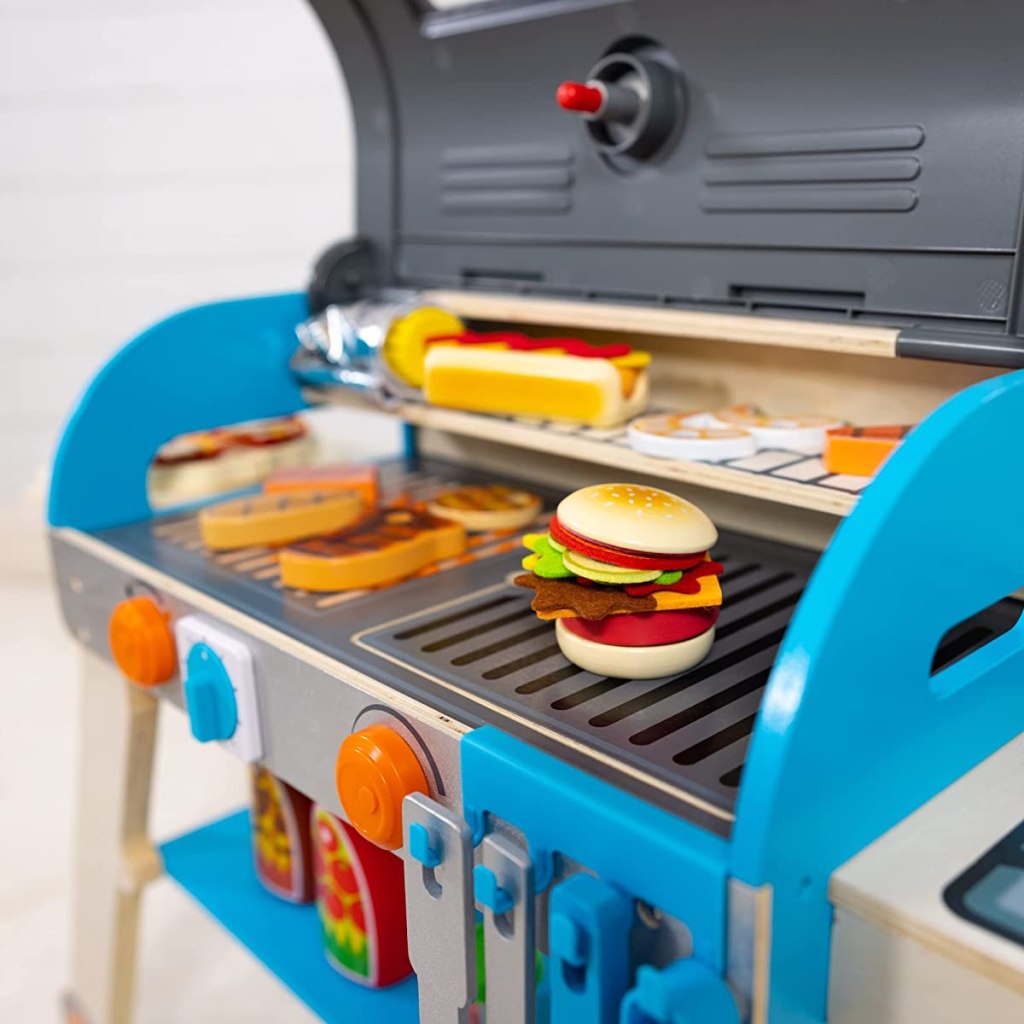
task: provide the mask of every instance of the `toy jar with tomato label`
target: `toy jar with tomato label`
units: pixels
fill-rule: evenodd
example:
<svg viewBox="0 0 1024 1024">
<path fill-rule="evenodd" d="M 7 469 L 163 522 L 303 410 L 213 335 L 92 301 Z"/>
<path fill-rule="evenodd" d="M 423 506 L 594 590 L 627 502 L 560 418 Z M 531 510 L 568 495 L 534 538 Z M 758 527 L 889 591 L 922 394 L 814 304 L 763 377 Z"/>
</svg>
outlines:
<svg viewBox="0 0 1024 1024">
<path fill-rule="evenodd" d="M 401 980 L 411 973 L 407 945 L 403 865 L 397 856 L 370 843 L 339 818 L 322 808 L 314 806 L 312 814 L 316 895 L 326 954 L 333 966 L 346 976 L 369 987 L 383 987 Z"/>
</svg>

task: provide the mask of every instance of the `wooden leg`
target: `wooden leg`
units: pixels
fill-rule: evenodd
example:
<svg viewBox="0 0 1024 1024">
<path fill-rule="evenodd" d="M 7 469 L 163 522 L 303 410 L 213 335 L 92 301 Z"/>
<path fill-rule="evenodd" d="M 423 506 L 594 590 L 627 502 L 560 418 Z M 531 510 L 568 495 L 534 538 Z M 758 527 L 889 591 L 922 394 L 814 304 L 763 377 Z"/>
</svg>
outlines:
<svg viewBox="0 0 1024 1024">
<path fill-rule="evenodd" d="M 126 682 L 113 666 L 89 652 L 83 652 L 78 812 L 75 858 L 72 975 L 68 1020 L 76 1013 L 90 1024 L 127 1024 L 131 1016 L 139 903 L 142 887 L 161 873 L 159 856 L 148 838 L 147 826 L 158 704 L 157 697 Z"/>
</svg>

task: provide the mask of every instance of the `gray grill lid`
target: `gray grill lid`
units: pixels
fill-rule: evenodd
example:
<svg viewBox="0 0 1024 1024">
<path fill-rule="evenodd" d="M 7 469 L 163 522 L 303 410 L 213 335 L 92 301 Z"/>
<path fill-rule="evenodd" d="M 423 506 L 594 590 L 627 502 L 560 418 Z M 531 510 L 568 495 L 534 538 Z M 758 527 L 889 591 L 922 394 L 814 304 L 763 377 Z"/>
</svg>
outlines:
<svg viewBox="0 0 1024 1024">
<path fill-rule="evenodd" d="M 367 245 L 333 274 L 323 266 L 317 300 L 378 287 L 452 287 L 888 324 L 901 328 L 899 351 L 916 356 L 1022 366 L 1019 222 L 1024 159 L 1017 44 L 1024 31 L 1024 6 L 990 0 L 949 6 L 938 19 L 927 5 L 871 0 L 842 4 L 766 4 L 758 0 L 681 3 L 676 0 L 496 0 L 446 12 L 412 0 L 310 0 L 334 44 L 351 96 L 358 140 L 358 223 Z M 556 107 L 554 92 L 563 79 L 583 79 L 608 52 L 653 58 L 670 68 L 683 96 L 669 140 L 657 153 L 629 165 L 603 152 L 583 120 Z"/>
</svg>

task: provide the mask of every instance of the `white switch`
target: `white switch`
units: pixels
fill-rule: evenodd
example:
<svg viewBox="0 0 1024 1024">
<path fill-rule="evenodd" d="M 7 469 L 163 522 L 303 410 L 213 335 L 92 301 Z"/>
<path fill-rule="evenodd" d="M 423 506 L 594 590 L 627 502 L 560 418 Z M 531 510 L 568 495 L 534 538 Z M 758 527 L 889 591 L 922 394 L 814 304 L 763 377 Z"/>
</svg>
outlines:
<svg viewBox="0 0 1024 1024">
<path fill-rule="evenodd" d="M 183 680 L 187 678 L 187 661 L 189 653 L 196 644 L 205 644 L 220 659 L 234 692 L 237 711 L 236 729 L 229 739 L 218 741 L 222 747 L 246 762 L 254 762 L 264 754 L 252 655 L 246 643 L 199 616 L 191 615 L 177 620 L 175 627 L 180 673 Z"/>
</svg>

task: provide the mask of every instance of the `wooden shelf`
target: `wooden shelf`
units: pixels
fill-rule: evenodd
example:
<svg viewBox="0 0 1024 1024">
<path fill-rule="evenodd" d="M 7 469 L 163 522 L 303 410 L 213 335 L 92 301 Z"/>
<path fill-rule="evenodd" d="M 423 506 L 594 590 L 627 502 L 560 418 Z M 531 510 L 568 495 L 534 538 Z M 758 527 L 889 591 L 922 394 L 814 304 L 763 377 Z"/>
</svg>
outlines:
<svg viewBox="0 0 1024 1024">
<path fill-rule="evenodd" d="M 369 989 L 348 980 L 330 966 L 324 955 L 316 907 L 292 905 L 270 894 L 258 882 L 251 861 L 249 813 L 241 811 L 160 846 L 166 873 L 194 898 L 322 1020 L 336 1024 L 362 1020 L 412 1024 L 419 1019 L 415 977 L 383 990 Z"/>
<path fill-rule="evenodd" d="M 819 458 L 781 451 L 765 451 L 726 463 L 690 462 L 651 457 L 633 451 L 628 444 L 625 428 L 603 430 L 541 421 L 531 421 L 476 414 L 410 403 L 397 410 L 404 420 L 415 425 L 493 441 L 639 473 L 842 516 L 848 514 L 871 479 L 829 474 Z"/>
<path fill-rule="evenodd" d="M 669 480 L 737 494 L 839 516 L 846 516 L 853 508 L 861 492 L 870 484 L 870 478 L 829 474 L 819 458 L 783 451 L 761 451 L 755 455 L 722 463 L 679 461 L 648 456 L 633 451 L 628 444 L 625 428 L 600 429 L 571 425 L 463 412 L 415 403 L 403 403 L 390 411 L 412 425 L 513 446 Z M 341 389 L 305 390 L 308 401 L 321 404 L 350 404 L 363 401 L 356 393 Z"/>
<path fill-rule="evenodd" d="M 889 358 L 895 357 L 898 330 L 890 327 L 779 318 L 753 314 L 722 313 L 664 307 L 550 299 L 453 290 L 438 290 L 425 292 L 425 298 L 468 320 L 567 327 L 576 330 L 602 330 L 772 346 L 786 348 Z"/>
</svg>

